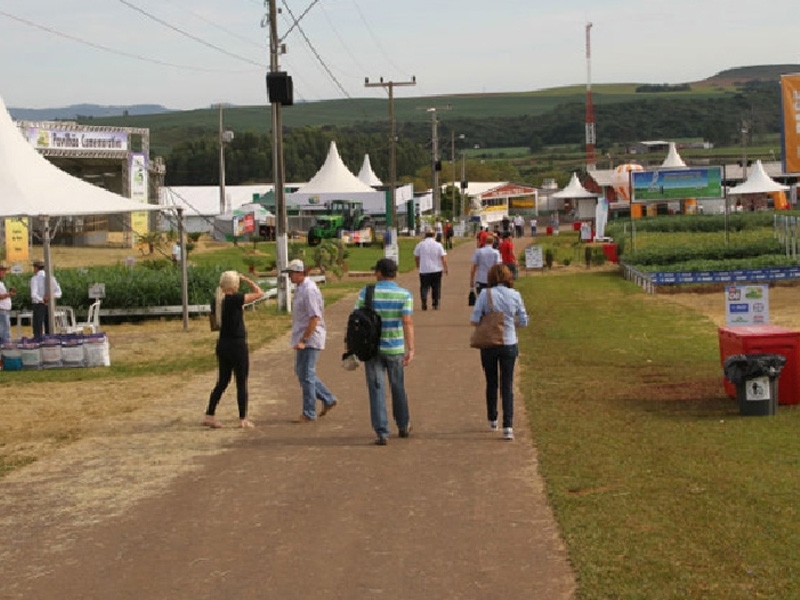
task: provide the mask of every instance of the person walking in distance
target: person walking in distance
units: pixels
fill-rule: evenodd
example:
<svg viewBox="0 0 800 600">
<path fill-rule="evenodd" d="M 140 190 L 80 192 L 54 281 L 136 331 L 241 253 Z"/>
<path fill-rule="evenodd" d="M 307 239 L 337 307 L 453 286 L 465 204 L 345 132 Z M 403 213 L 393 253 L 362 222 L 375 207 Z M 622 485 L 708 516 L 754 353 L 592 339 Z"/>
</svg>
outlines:
<svg viewBox="0 0 800 600">
<path fill-rule="evenodd" d="M 445 248 L 448 249 L 453 249 L 453 244 L 454 231 L 453 224 L 449 220 L 446 220 L 444 228 Z"/>
<path fill-rule="evenodd" d="M 324 300 L 316 283 L 308 277 L 302 260 L 296 259 L 290 261 L 284 272 L 289 274 L 290 281 L 296 286 L 292 309 L 292 322 L 291 345 L 295 351 L 295 373 L 302 389 L 302 414 L 293 421 L 299 423 L 314 421 L 317 417 L 316 401 L 320 400 L 323 404 L 318 416 L 323 416 L 337 405 L 337 400 L 316 374 L 316 365 L 320 352 L 324 349 L 326 340 L 326 327 L 324 319 Z"/>
<path fill-rule="evenodd" d="M 505 232 L 503 236 L 502 240 L 499 246 L 499 251 L 501 255 L 502 263 L 508 267 L 512 274 L 514 280 L 517 280 L 517 260 L 515 254 L 515 250 L 512 238 L 510 232 Z"/>
<path fill-rule="evenodd" d="M 443 273 L 448 275 L 447 254 L 441 243 L 434 240 L 434 232 L 428 232 L 423 240 L 417 244 L 414 250 L 415 263 L 419 272 L 421 300 L 422 311 L 428 310 L 427 298 L 429 290 L 431 291 L 433 309 L 438 310 L 440 305 L 442 277 Z"/>
<path fill-rule="evenodd" d="M 394 281 L 397 274 L 397 265 L 393 259 L 384 258 L 379 260 L 373 268 L 377 281 L 374 290 L 372 306 L 381 318 L 381 334 L 378 354 L 364 363 L 370 405 L 371 425 L 377 436 L 376 445 L 386 445 L 390 434 L 386 406 L 385 380 L 388 376 L 392 404 L 392 412 L 400 438 L 407 438 L 410 433 L 410 420 L 408 402 L 404 381 L 404 369 L 414 358 L 413 295 Z M 366 286 L 360 292 L 354 308 L 364 307 L 367 291 Z"/>
<path fill-rule="evenodd" d="M 484 245 L 475 250 L 471 259 L 470 288 L 477 288 L 478 293 L 488 285 L 488 269 L 494 265 L 502 262 L 501 256 L 499 251 L 493 248 L 494 237 L 490 234 L 487 234 Z"/>
<path fill-rule="evenodd" d="M 7 343 L 11 341 L 11 331 L 10 312 L 12 308 L 12 300 L 16 295 L 16 289 L 13 287 L 7 289 L 4 281 L 5 276 L 8 270 L 8 266 L 4 263 L 0 263 L 0 343 Z"/>
<path fill-rule="evenodd" d="M 221 274 L 214 298 L 214 318 L 219 329 L 219 335 L 216 346 L 216 354 L 218 365 L 218 375 L 216 384 L 210 395 L 203 425 L 213 428 L 223 427 L 215 418 L 216 408 L 233 375 L 235 378 L 240 428 L 253 428 L 253 424 L 247 419 L 248 397 L 249 353 L 246 337 L 246 330 L 244 320 L 244 305 L 256 301 L 264 295 L 257 283 L 235 271 L 226 271 Z M 248 294 L 239 292 L 241 282 L 247 283 L 251 290 Z"/>
<path fill-rule="evenodd" d="M 481 364 L 484 372 L 486 385 L 485 396 L 489 427 L 491 431 L 498 431 L 498 382 L 502 399 L 502 415 L 503 439 L 513 440 L 513 415 L 514 411 L 513 378 L 516 359 L 518 355 L 518 342 L 516 326 L 528 326 L 528 315 L 522 298 L 518 291 L 513 289 L 514 281 L 510 271 L 506 265 L 493 265 L 488 272 L 488 287 L 482 291 L 476 302 L 470 321 L 473 326 L 477 326 L 483 315 L 491 311 L 502 312 L 504 316 L 503 345 L 480 349 Z"/>
<path fill-rule="evenodd" d="M 32 321 L 33 337 L 38 338 L 51 333 L 49 319 L 49 301 L 44 261 L 38 259 L 33 262 L 34 274 L 30 281 L 30 289 L 32 308 Z M 62 295 L 61 289 L 57 281 L 54 276 L 50 276 L 50 293 L 54 299 L 60 299 Z"/>
<path fill-rule="evenodd" d="M 537 224 L 538 222 L 536 217 L 532 217 L 530 220 L 530 225 L 531 237 L 536 237 L 537 235 Z"/>
</svg>

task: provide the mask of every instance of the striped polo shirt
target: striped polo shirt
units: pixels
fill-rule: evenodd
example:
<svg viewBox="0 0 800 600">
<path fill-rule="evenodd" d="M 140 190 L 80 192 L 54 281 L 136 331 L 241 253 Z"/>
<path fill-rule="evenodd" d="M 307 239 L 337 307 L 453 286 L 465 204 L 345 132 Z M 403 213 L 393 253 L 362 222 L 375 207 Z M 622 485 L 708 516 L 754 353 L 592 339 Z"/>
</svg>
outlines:
<svg viewBox="0 0 800 600">
<path fill-rule="evenodd" d="M 382 330 L 380 344 L 380 353 L 391 355 L 401 355 L 405 353 L 402 317 L 413 313 L 413 296 L 411 292 L 399 286 L 392 280 L 383 280 L 376 283 L 373 298 L 373 309 L 381 316 Z M 364 305 L 366 288 L 362 288 L 359 295 L 354 308 L 358 308 Z"/>
</svg>

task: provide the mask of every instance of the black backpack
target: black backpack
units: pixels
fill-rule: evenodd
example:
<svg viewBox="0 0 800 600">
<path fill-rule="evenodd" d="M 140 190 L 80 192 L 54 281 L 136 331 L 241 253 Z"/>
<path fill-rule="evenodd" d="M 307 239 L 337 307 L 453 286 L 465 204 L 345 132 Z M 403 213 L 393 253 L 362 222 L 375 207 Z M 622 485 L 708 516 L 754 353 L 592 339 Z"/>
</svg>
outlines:
<svg viewBox="0 0 800 600">
<path fill-rule="evenodd" d="M 347 349 L 347 354 L 355 354 L 359 360 L 366 361 L 375 357 L 379 351 L 381 332 L 381 317 L 373 308 L 374 285 L 369 285 L 366 289 L 364 305 L 354 310 L 350 315 L 348 319 L 345 341 Z"/>
</svg>

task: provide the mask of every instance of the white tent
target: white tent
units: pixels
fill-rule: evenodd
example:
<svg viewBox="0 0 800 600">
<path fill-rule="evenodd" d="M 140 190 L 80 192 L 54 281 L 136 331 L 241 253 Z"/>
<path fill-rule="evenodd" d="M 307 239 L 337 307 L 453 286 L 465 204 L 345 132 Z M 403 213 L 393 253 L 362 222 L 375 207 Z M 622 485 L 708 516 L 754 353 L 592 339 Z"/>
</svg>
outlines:
<svg viewBox="0 0 800 600">
<path fill-rule="evenodd" d="M 683 168 L 687 167 L 686 163 L 682 159 L 677 151 L 676 144 L 673 142 L 669 142 L 668 152 L 667 156 L 661 166 L 663 168 Z"/>
<path fill-rule="evenodd" d="M 113 193 L 74 177 L 55 166 L 39 154 L 33 146 L 29 144 L 11 118 L 1 97 L 0 100 L 0 217 L 39 217 L 43 224 L 43 247 L 46 271 L 51 274 L 49 217 L 128 213 L 137 211 L 158 210 L 159 206 L 140 203 Z M 50 296 L 50 319 L 54 314 L 54 299 Z"/>
<path fill-rule="evenodd" d="M 590 192 L 584 188 L 578 179 L 577 174 L 573 172 L 571 179 L 568 185 L 562 190 L 553 194 L 550 197 L 560 199 L 594 199 L 598 197 L 598 194 Z"/>
<path fill-rule="evenodd" d="M 386 212 L 386 191 L 377 191 L 362 181 L 348 169 L 341 159 L 335 142 L 331 142 L 328 155 L 323 165 L 310 181 L 302 186 L 295 192 L 287 195 L 287 202 L 295 204 L 302 209 L 312 211 L 325 209 L 326 203 L 338 199 L 362 202 L 364 211 L 370 214 L 382 213 Z M 401 206 L 401 200 L 398 193 L 396 197 L 397 206 Z"/>
<path fill-rule="evenodd" d="M 368 154 L 365 154 L 363 163 L 358 175 L 358 179 L 370 186 L 379 186 L 383 185 L 382 181 L 377 176 L 374 172 L 371 165 L 370 159 Z"/>
<path fill-rule="evenodd" d="M 790 188 L 775 181 L 768 176 L 761 161 L 757 160 L 746 181 L 739 185 L 728 190 L 728 195 L 738 195 L 768 193 L 783 191 L 788 191 Z"/>
</svg>

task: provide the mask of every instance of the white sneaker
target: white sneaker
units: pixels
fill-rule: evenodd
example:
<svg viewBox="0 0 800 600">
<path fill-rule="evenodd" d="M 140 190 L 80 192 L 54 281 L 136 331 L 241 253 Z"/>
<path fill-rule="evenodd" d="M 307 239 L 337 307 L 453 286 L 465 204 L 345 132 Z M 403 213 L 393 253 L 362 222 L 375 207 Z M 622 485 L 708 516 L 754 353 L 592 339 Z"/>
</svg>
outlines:
<svg viewBox="0 0 800 600">
<path fill-rule="evenodd" d="M 497 420 L 493 420 L 488 422 L 489 426 L 490 431 L 497 431 L 498 429 L 498 422 Z"/>
<path fill-rule="evenodd" d="M 512 440 L 514 439 L 514 435 L 513 430 L 511 427 L 506 427 L 504 428 L 503 429 L 503 439 L 508 440 Z"/>
</svg>

